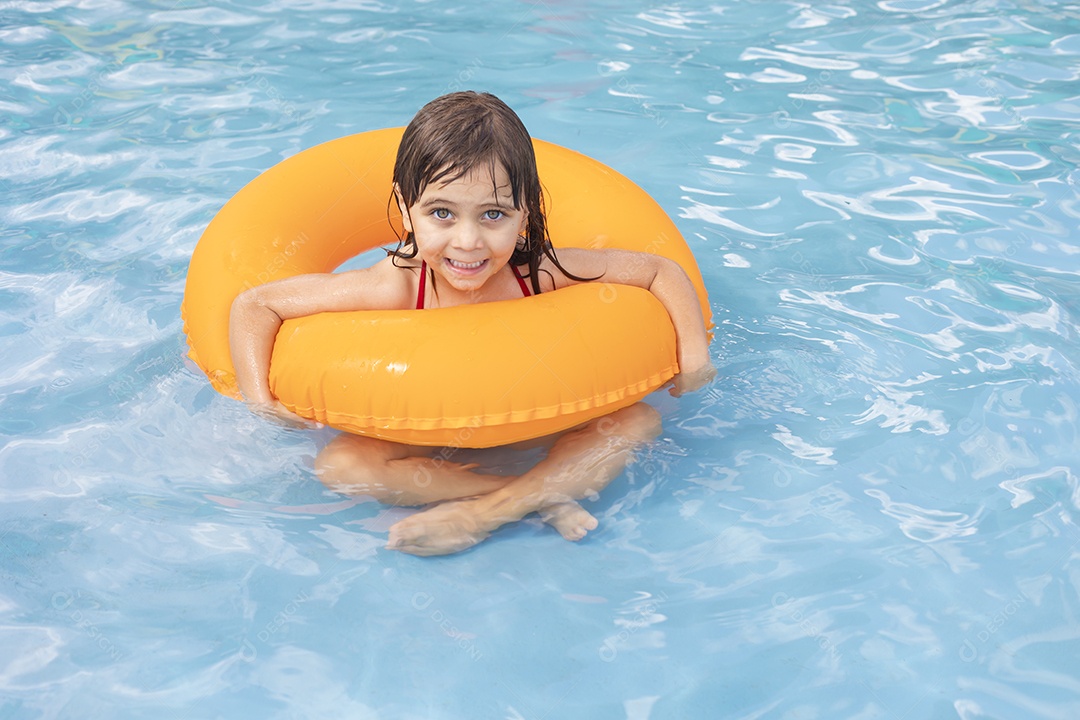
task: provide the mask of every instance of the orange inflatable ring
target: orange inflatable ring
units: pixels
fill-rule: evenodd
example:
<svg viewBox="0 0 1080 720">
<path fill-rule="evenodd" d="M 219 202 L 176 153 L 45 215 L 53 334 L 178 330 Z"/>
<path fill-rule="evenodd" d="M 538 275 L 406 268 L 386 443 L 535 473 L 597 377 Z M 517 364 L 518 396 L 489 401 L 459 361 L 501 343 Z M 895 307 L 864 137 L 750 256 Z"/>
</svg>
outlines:
<svg viewBox="0 0 1080 720">
<path fill-rule="evenodd" d="M 291 411 L 341 430 L 410 444 L 464 447 L 488 447 L 547 435 L 629 406 L 668 381 L 678 371 L 674 331 L 664 307 L 648 291 L 624 285 L 593 282 L 521 299 L 442 309 L 327 313 L 286 321 L 277 333 L 270 370 L 270 390 Z M 392 170 L 402 128 L 355 134 L 307 149 L 262 173 L 236 194 L 213 219 L 192 253 L 182 310 L 191 357 L 221 394 L 240 398 L 229 353 L 228 327 L 231 301 L 247 287 L 294 275 L 328 272 L 366 249 L 396 245 L 400 219 L 390 198 Z M 615 171 L 580 154 L 543 141 L 534 141 L 551 237 L 556 247 L 613 247 L 651 252 L 677 261 L 694 281 L 707 328 L 711 324 L 708 300 L 697 265 L 673 222 L 644 191 Z"/>
</svg>

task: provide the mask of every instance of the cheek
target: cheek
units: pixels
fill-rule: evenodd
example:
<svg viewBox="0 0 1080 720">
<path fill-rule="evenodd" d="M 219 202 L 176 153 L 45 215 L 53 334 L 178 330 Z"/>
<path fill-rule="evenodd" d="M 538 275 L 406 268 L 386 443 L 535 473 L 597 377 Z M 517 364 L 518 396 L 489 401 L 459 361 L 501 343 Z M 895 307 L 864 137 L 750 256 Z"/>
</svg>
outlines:
<svg viewBox="0 0 1080 720">
<path fill-rule="evenodd" d="M 521 235 L 523 231 L 519 232 L 508 232 L 500 238 L 500 243 L 506 252 L 508 257 L 513 254 L 518 247 Z"/>
<path fill-rule="evenodd" d="M 429 218 L 422 215 L 410 223 L 412 232 L 417 236 L 432 241 L 440 237 L 441 233 L 440 227 Z"/>
</svg>

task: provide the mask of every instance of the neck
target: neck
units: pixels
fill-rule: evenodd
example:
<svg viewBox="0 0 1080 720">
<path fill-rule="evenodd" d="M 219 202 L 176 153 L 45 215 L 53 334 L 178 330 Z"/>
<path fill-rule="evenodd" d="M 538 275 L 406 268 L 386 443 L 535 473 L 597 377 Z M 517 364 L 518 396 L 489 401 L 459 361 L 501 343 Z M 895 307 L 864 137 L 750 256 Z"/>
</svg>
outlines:
<svg viewBox="0 0 1080 720">
<path fill-rule="evenodd" d="M 428 274 L 427 291 L 437 303 L 433 305 L 429 303 L 429 307 L 444 308 L 510 299 L 521 297 L 521 291 L 509 263 L 478 289 L 461 291 L 454 288 L 447 283 L 438 281 L 436 275 Z"/>
</svg>

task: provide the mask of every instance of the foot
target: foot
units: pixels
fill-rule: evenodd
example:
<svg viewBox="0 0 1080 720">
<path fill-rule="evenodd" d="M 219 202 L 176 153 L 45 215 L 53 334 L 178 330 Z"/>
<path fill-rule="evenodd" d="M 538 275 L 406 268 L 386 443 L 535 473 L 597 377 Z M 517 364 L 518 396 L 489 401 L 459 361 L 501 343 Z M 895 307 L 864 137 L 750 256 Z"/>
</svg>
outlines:
<svg viewBox="0 0 1080 720">
<path fill-rule="evenodd" d="M 566 539 L 572 541 L 581 540 L 591 530 L 595 529 L 598 525 L 598 521 L 578 503 L 573 501 L 562 502 L 540 509 L 538 513 L 542 520 L 553 527 Z"/>
<path fill-rule="evenodd" d="M 430 556 L 450 554 L 464 550 L 484 540 L 497 526 L 485 521 L 475 499 L 444 502 L 430 509 L 411 515 L 390 527 L 389 538 L 386 548 L 421 556 Z"/>
</svg>

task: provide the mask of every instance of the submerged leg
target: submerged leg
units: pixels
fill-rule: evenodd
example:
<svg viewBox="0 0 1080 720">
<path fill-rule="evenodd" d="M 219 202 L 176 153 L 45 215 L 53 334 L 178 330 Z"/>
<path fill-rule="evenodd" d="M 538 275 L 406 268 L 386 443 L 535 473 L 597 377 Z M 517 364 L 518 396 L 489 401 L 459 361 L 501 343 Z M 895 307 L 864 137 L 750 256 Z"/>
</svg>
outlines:
<svg viewBox="0 0 1080 720">
<path fill-rule="evenodd" d="M 465 549 L 481 541 L 497 528 L 540 509 L 554 509 L 549 515 L 565 538 L 578 539 L 596 526 L 596 520 L 574 501 L 599 492 L 626 467 L 637 447 L 654 439 L 661 431 L 659 414 L 647 404 L 639 403 L 592 422 L 559 438 L 545 459 L 530 471 L 479 497 L 445 503 L 402 520 L 391 527 L 388 547 L 419 555 L 447 554 Z"/>
<path fill-rule="evenodd" d="M 332 490 L 346 494 L 367 494 L 387 504 L 413 506 L 485 494 L 504 486 L 515 478 L 471 472 L 474 466 L 452 462 L 442 457 L 432 457 L 436 449 L 409 445 L 343 433 L 326 445 L 316 458 L 315 471 L 322 482 Z"/>
<path fill-rule="evenodd" d="M 456 463 L 436 454 L 436 448 L 413 446 L 343 433 L 329 443 L 318 455 L 315 462 L 316 474 L 329 489 L 345 494 L 365 494 L 387 504 L 398 506 L 416 506 L 488 494 L 512 481 L 515 477 L 477 473 L 473 471 L 474 465 Z M 576 502 L 560 502 L 543 509 L 540 517 L 569 540 L 579 540 L 588 530 L 596 527 L 596 520 Z"/>
<path fill-rule="evenodd" d="M 492 492 L 508 484 L 515 477 L 474 473 L 473 466 L 449 461 L 433 448 L 410 446 L 370 437 L 342 434 L 330 441 L 315 460 L 315 473 L 329 489 L 345 494 L 365 494 L 390 505 L 422 505 L 474 497 Z M 576 502 L 560 502 L 541 509 L 540 517 L 568 540 L 580 540 L 586 532 L 596 527 L 596 519 Z"/>
</svg>

